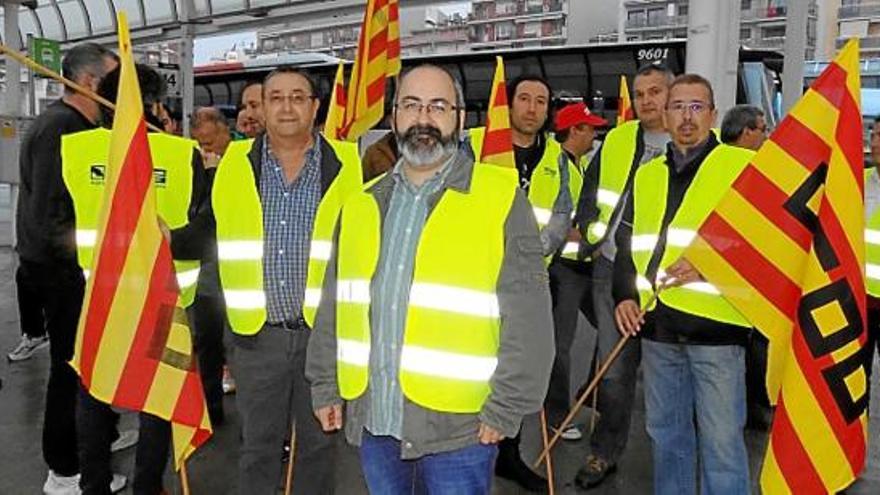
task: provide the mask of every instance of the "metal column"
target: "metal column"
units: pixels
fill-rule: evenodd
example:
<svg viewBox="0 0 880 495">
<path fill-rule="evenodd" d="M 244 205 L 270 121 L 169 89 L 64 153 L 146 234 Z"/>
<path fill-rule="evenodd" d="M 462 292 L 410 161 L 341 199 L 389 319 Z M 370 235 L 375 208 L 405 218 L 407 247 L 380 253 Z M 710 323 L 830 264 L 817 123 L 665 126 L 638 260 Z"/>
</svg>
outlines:
<svg viewBox="0 0 880 495">
<path fill-rule="evenodd" d="M 686 72 L 699 74 L 709 80 L 713 87 L 719 119 L 736 103 L 737 77 L 739 48 L 740 2 L 725 0 L 701 0 L 689 3 L 688 34 L 686 49 Z"/>
<path fill-rule="evenodd" d="M 195 26 L 190 22 L 195 11 L 193 0 L 181 0 L 181 9 L 182 35 L 181 46 L 180 69 L 180 76 L 182 80 L 182 123 L 184 135 L 190 137 L 190 117 L 194 109 L 194 48 Z"/>
<path fill-rule="evenodd" d="M 21 67 L 19 63 L 8 57 L 5 59 L 6 77 L 6 89 L 4 101 L 3 113 L 10 116 L 21 116 L 21 94 L 22 90 L 21 77 Z M 20 6 L 17 2 L 7 1 L 3 1 L 4 11 L 4 40 L 6 45 L 17 50 L 22 50 L 19 29 L 19 10 Z"/>
<path fill-rule="evenodd" d="M 809 2 L 801 1 L 788 1 L 787 6 L 787 13 L 784 48 L 784 65 L 782 77 L 783 93 L 783 115 L 787 113 L 802 94 L 803 90 L 804 61 L 806 53 L 807 31 L 807 25 Z"/>
</svg>

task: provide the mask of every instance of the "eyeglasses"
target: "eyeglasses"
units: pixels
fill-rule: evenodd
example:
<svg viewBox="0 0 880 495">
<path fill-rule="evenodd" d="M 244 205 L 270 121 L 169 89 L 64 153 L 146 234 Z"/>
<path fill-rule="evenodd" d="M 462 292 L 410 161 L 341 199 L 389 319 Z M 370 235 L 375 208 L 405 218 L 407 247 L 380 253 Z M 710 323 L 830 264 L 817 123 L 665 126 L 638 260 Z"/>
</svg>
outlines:
<svg viewBox="0 0 880 495">
<path fill-rule="evenodd" d="M 269 95 L 269 102 L 273 104 L 280 104 L 288 100 L 293 106 L 303 106 L 313 99 L 318 98 L 314 95 L 310 95 L 302 93 L 294 93 L 289 95 L 275 94 Z"/>
<path fill-rule="evenodd" d="M 412 117 L 420 115 L 424 108 L 427 112 L 428 116 L 433 117 L 445 117 L 451 112 L 460 108 L 443 99 L 431 100 L 428 104 L 416 99 L 405 99 L 395 105 L 398 110 L 408 116 Z"/>
<path fill-rule="evenodd" d="M 690 102 L 672 102 L 667 108 L 668 111 L 677 112 L 683 114 L 687 112 L 697 115 L 709 109 L 710 105 L 708 103 L 697 101 Z"/>
<path fill-rule="evenodd" d="M 767 134 L 768 133 L 768 129 L 766 125 L 762 126 L 756 127 L 753 129 L 756 130 L 763 134 Z"/>
</svg>

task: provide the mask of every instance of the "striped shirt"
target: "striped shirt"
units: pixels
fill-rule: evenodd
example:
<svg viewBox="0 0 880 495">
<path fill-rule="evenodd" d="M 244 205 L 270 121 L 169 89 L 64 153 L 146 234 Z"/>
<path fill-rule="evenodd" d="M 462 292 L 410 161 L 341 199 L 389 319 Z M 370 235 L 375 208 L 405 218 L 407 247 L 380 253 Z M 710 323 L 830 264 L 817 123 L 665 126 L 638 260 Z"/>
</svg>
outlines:
<svg viewBox="0 0 880 495">
<path fill-rule="evenodd" d="M 413 184 L 406 178 L 401 161 L 397 163 L 392 173 L 395 183 L 388 210 L 383 223 L 380 257 L 371 287 L 371 329 L 370 375 L 369 380 L 370 406 L 364 426 L 371 434 L 379 436 L 391 436 L 400 440 L 403 429 L 403 397 L 398 379 L 401 350 L 406 319 L 409 292 L 412 282 L 415 254 L 428 214 L 428 202 L 441 188 L 452 167 L 450 159 L 437 174 L 418 187 Z"/>
<path fill-rule="evenodd" d="M 263 271 L 267 310 L 267 320 L 274 323 L 296 319 L 301 315 L 305 288 L 311 238 L 315 215 L 321 198 L 321 162 L 320 139 L 316 134 L 313 147 L 306 152 L 303 167 L 296 179 L 288 184 L 283 170 L 271 150 L 267 136 L 264 137 L 260 182 L 259 186 L 263 209 L 264 247 Z"/>
</svg>

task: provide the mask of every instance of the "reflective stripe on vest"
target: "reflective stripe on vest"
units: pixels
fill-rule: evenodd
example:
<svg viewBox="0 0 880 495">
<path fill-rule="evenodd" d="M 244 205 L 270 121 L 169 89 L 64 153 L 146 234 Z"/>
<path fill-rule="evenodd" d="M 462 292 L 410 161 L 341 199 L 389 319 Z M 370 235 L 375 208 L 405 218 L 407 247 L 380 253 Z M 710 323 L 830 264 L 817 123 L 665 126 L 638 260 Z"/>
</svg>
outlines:
<svg viewBox="0 0 880 495">
<path fill-rule="evenodd" d="M 633 202 L 634 214 L 632 244 L 632 258 L 638 273 L 636 283 L 643 304 L 650 298 L 655 283 L 666 276 L 665 269 L 680 258 L 685 248 L 690 245 L 696 235 L 696 231 L 752 157 L 754 152 L 743 149 L 719 144 L 706 158 L 700 166 L 667 230 L 664 246 L 658 246 L 660 239 L 659 233 L 665 213 L 669 179 L 665 156 L 660 156 L 641 166 L 635 173 Z M 747 320 L 723 298 L 718 288 L 708 282 L 701 281 L 667 289 L 660 293 L 659 299 L 666 305 L 684 312 L 721 322 L 742 326 L 750 326 Z M 655 279 L 648 281 L 646 273 L 653 254 L 658 248 L 663 250 Z"/>
<path fill-rule="evenodd" d="M 266 319 L 266 299 L 263 276 L 264 233 L 263 228 L 263 214 L 258 187 L 248 155 L 253 146 L 253 140 L 232 142 L 220 163 L 215 177 L 212 200 L 217 226 L 218 254 L 221 283 L 227 308 L 227 316 L 233 332 L 243 335 L 254 335 L 261 329 Z M 341 204 L 350 192 L 360 188 L 362 174 L 356 144 L 327 140 L 342 165 L 338 174 L 322 198 L 316 213 L 310 246 L 308 271 L 303 306 L 303 315 L 310 326 L 314 324 L 314 314 L 320 301 L 324 272 L 332 251 L 332 237 Z"/>
<path fill-rule="evenodd" d="M 543 229 L 549 222 L 552 215 L 552 209 L 559 193 L 560 183 L 559 166 L 559 158 L 563 151 L 560 145 L 549 133 L 545 138 L 545 146 L 543 155 L 533 171 L 530 181 L 528 197 L 533 209 L 539 228 Z M 576 208 L 583 183 L 584 167 L 566 159 L 569 173 L 569 189 L 573 204 Z M 485 132 L 485 127 L 477 127 L 469 130 L 470 144 L 475 157 L 479 157 Z M 568 249 L 563 248 L 561 253 L 564 257 L 576 260 L 578 251 L 577 247 L 573 248 L 569 245 Z"/>
<path fill-rule="evenodd" d="M 464 194 L 446 191 L 432 212 L 419 241 L 409 295 L 399 374 L 402 391 L 409 400 L 426 408 L 443 412 L 474 413 L 480 410 L 490 392 L 489 383 L 496 366 L 501 321 L 496 289 L 504 251 L 504 224 L 517 189 L 505 171 L 497 167 L 477 164 L 474 168 L 470 191 Z M 337 372 L 340 394 L 346 400 L 357 398 L 367 389 L 369 379 L 371 281 L 375 273 L 380 253 L 381 229 L 378 205 L 370 192 L 366 191 L 353 196 L 343 209 L 340 223 L 337 292 Z M 474 243 L 484 247 L 473 251 Z"/>
<path fill-rule="evenodd" d="M 865 266 L 866 290 L 869 295 L 876 298 L 880 298 L 880 207 L 867 220 L 865 227 L 865 241 L 866 245 L 865 256 Z M 871 175 L 877 173 L 876 168 L 872 167 L 865 171 L 865 184 L 867 185 Z"/>
<path fill-rule="evenodd" d="M 111 131 L 103 128 L 89 130 L 63 136 L 61 148 L 63 177 L 74 204 L 76 224 L 75 231 L 78 261 L 86 276 L 90 275 L 97 238 L 97 231 L 101 207 L 103 202 L 109 152 Z M 170 229 L 179 229 L 188 223 L 187 213 L 191 199 L 193 174 L 192 165 L 192 155 L 197 145 L 194 141 L 166 134 L 150 133 L 148 137 L 154 169 L 154 180 L 158 213 Z M 195 297 L 200 263 L 196 260 L 174 260 L 180 292 L 180 307 L 191 305 Z"/>
<path fill-rule="evenodd" d="M 607 135 L 600 151 L 600 165 L 596 201 L 596 205 L 599 213 L 596 219 L 585 228 L 587 235 L 587 242 L 594 247 L 604 241 L 613 213 L 620 201 L 621 196 L 629 178 L 636 152 L 639 121 L 633 120 L 620 125 L 611 130 Z"/>
</svg>

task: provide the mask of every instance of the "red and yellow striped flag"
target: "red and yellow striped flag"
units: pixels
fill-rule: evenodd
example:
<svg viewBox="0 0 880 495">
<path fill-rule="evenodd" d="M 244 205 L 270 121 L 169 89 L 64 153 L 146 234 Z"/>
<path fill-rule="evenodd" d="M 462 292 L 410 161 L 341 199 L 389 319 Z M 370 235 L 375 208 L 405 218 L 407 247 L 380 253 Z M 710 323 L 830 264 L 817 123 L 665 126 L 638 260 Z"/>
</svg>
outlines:
<svg viewBox="0 0 880 495">
<path fill-rule="evenodd" d="M 634 111 L 628 88 L 628 83 L 625 75 L 620 75 L 620 85 L 618 103 L 618 108 L 616 125 L 620 125 L 635 118 Z"/>
<path fill-rule="evenodd" d="M 771 398 L 776 399 L 777 407 L 761 478 L 763 493 L 817 494 L 838 492 L 854 481 L 865 465 L 867 422 L 867 383 L 861 350 L 866 340 L 865 303 L 862 129 L 858 41 L 852 39 L 797 103 L 756 155 L 703 225 L 685 255 L 707 280 L 716 285 L 730 302 L 770 340 L 767 383 Z"/>
<path fill-rule="evenodd" d="M 112 405 L 149 413 L 171 421 L 177 467 L 212 434 L 201 382 L 197 371 L 185 311 L 177 305 L 179 293 L 169 243 L 160 232 L 153 179 L 153 168 L 126 16 L 121 11 L 118 16 L 120 67 L 120 80 L 110 145 L 108 165 L 92 272 L 87 282 L 82 314 L 79 322 L 72 365 L 78 373 L 85 388 L 97 399 Z"/>
<path fill-rule="evenodd" d="M 346 96 L 344 82 L 344 65 L 340 61 L 335 78 L 327 115 L 324 126 L 324 134 L 327 138 L 338 140 L 344 139 L 343 133 L 344 117 L 346 102 Z"/>
<path fill-rule="evenodd" d="M 401 65 L 400 56 L 399 21 L 398 0 L 368 0 L 360 35 L 357 53 L 349 83 L 346 105 L 344 136 L 352 142 L 364 134 L 380 121 L 384 114 L 384 104 L 386 79 L 399 74 Z"/>
<path fill-rule="evenodd" d="M 504 167 L 515 168 L 515 163 L 507 97 L 504 63 L 501 56 L 496 56 L 496 67 L 489 101 L 485 132 L 479 161 Z"/>
</svg>

